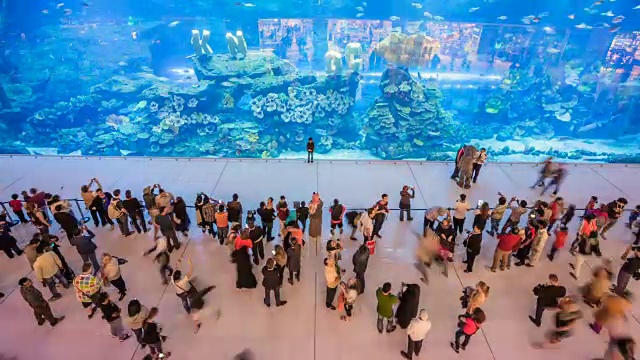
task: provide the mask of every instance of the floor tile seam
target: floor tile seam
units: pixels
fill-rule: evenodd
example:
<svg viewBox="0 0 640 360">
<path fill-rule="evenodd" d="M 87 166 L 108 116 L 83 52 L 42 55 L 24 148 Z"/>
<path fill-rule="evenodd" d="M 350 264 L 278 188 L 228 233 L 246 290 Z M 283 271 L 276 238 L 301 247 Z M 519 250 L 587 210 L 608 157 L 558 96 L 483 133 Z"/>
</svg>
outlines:
<svg viewBox="0 0 640 360">
<path fill-rule="evenodd" d="M 428 208 L 428 204 L 424 193 L 421 188 L 420 183 L 417 178 L 417 177 L 414 172 L 412 166 L 413 165 L 409 163 L 405 164 L 408 166 L 409 170 L 411 173 L 417 188 L 423 201 L 425 205 L 425 208 Z"/>
<path fill-rule="evenodd" d="M 0 191 L 3 192 L 10 188 L 10 187 L 14 185 L 25 177 L 24 175 L 22 176 L 21 176 L 9 184 L 3 187 Z"/>
<path fill-rule="evenodd" d="M 15 291 L 16 293 L 20 285 L 15 284 L 10 287 L 10 291 L 7 293 L 5 295 L 0 301 L 0 305 L 4 303 Z M 33 272 L 33 270 L 28 271 L 23 277 L 29 277 Z"/>
<path fill-rule="evenodd" d="M 626 197 L 629 197 L 629 195 L 624 191 L 616 185 L 601 173 L 595 169 L 594 170 L 593 166 L 589 166 L 587 167 L 595 173 L 612 186 L 619 191 Z"/>
<path fill-rule="evenodd" d="M 223 169 L 221 170 L 217 180 L 210 194 L 213 196 L 213 195 L 219 184 L 229 163 L 229 160 L 226 160 L 224 164 Z"/>
</svg>

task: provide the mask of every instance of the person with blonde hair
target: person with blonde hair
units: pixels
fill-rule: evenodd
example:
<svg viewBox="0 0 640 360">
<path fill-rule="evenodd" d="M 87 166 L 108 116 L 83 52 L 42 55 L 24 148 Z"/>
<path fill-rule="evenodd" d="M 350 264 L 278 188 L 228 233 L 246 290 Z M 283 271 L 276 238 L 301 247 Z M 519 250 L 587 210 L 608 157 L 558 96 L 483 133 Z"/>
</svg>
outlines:
<svg viewBox="0 0 640 360">
<path fill-rule="evenodd" d="M 466 311 L 467 314 L 473 314 L 474 310 L 484 304 L 489 294 L 490 287 L 483 281 L 479 281 L 474 288 L 470 293 L 468 297 L 468 303 Z"/>
<path fill-rule="evenodd" d="M 584 286 L 583 286 L 581 290 L 584 302 L 591 307 L 599 307 L 602 301 L 608 293 L 611 286 L 611 282 L 609 279 L 609 273 L 604 266 L 600 266 L 593 271 L 593 277 L 591 281 Z"/>
<path fill-rule="evenodd" d="M 104 285 L 112 284 L 118 291 L 119 297 L 118 301 L 122 301 L 126 295 L 126 284 L 121 275 L 121 272 L 119 264 L 119 259 L 115 257 L 108 253 L 103 253 L 102 258 L 102 264 L 101 271 Z"/>
<path fill-rule="evenodd" d="M 602 301 L 601 305 L 593 314 L 594 321 L 588 325 L 595 333 L 599 334 L 603 328 L 606 328 L 612 338 L 613 337 L 625 334 L 627 327 L 627 314 L 631 308 L 631 302 L 623 297 L 616 295 L 607 295 Z"/>
</svg>

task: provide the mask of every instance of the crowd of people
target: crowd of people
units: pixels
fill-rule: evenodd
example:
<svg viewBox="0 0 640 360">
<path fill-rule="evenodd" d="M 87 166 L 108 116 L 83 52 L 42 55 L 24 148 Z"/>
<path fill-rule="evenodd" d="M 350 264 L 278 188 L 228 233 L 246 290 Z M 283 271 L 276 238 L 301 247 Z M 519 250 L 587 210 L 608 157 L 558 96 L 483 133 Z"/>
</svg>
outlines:
<svg viewBox="0 0 640 360">
<path fill-rule="evenodd" d="M 292 286 L 301 281 L 303 250 L 308 242 L 321 243 L 324 211 L 329 211 L 330 237 L 324 250 L 325 302 L 327 309 L 338 311 L 342 320 L 351 321 L 354 305 L 365 291 L 368 263 L 390 213 L 389 196 L 385 194 L 365 211 L 349 210 L 336 198 L 326 207 L 319 193 L 313 193 L 309 202 L 290 201 L 283 195 L 277 201 L 270 197 L 246 213 L 237 193 L 226 203 L 199 192 L 194 202 L 196 223 L 201 230 L 227 247 L 236 271 L 236 288 L 253 289 L 259 285 L 252 267 L 261 266 L 264 305 L 280 307 L 287 304 L 281 292 L 287 271 L 287 282 Z M 627 200 L 620 198 L 599 206 L 597 196 L 590 197 L 583 214 L 576 214 L 576 205 L 566 204 L 558 194 L 558 174 L 567 175 L 563 167 L 548 159 L 542 164 L 541 177 L 533 184 L 546 190 L 550 185 L 557 185 L 551 201 L 538 200 L 531 207 L 526 200 L 499 194 L 494 207 L 486 202 L 470 203 L 464 193 L 450 206 L 433 206 L 424 212 L 422 236 L 416 247 L 416 265 L 424 285 L 428 285 L 430 269 L 435 263 L 447 277 L 449 264 L 455 261 L 456 248 L 464 248 L 465 272 L 473 272 L 475 260 L 480 253 L 484 236 L 496 237 L 497 242 L 490 268 L 492 272 L 509 270 L 513 260 L 516 266 L 537 267 L 545 253 L 552 262 L 570 238 L 568 224 L 576 219 L 580 224 L 568 251 L 575 255 L 571 275 L 578 280 L 585 261 L 592 256 L 600 257 L 600 239 L 623 217 Z M 50 303 L 63 297 L 56 287 L 71 288 L 90 320 L 99 310 L 115 338 L 125 341 L 133 334 L 142 347 L 149 348 L 148 358 L 156 359 L 171 356 L 163 347 L 164 335 L 154 320 L 160 309 L 148 308 L 135 299 L 129 301 L 124 314 L 119 304 L 127 295 L 127 286 L 120 267 L 128 261 L 105 252 L 99 256 L 94 233 L 75 213 L 67 200 L 34 188 L 12 196 L 11 208 L 21 226 L 34 226 L 38 230 L 23 250 L 19 247 L 6 213 L 0 221 L 0 246 L 9 258 L 25 255 L 33 271 L 32 276 L 19 279 L 20 294 L 32 309 L 38 325 L 57 326 L 65 317 L 53 315 Z M 128 190 L 106 191 L 95 177 L 79 190 L 94 227 L 117 228 L 124 238 L 136 233 L 153 232 L 154 246 L 143 253 L 152 257 L 164 285 L 170 284 L 193 323 L 194 333 L 202 326 L 199 314 L 213 285 L 197 288 L 193 281 L 195 265 L 188 259 L 178 259 L 175 268 L 171 266 L 171 254 L 182 247 L 181 237 L 188 241 L 191 222 L 185 199 L 171 193 L 158 184 L 147 186 L 140 201 Z M 624 261 L 612 286 L 615 273 L 610 260 L 594 270 L 591 280 L 581 288 L 582 299 L 568 296 L 557 275 L 550 274 L 546 283 L 537 286 L 532 290 L 537 299 L 535 314 L 528 319 L 540 327 L 544 310 L 556 309 L 554 330 L 547 337 L 548 343 L 557 343 L 570 336 L 577 320 L 582 317 L 577 302 L 582 301 L 596 309 L 591 327 L 596 333 L 606 328 L 611 336 L 605 359 L 631 359 L 635 343 L 623 322 L 632 300 L 627 287 L 631 278 L 640 278 L 640 234 L 621 256 Z M 407 332 L 407 349 L 400 352 L 406 360 L 418 356 L 431 325 L 428 310 L 419 308 L 420 284 L 403 284 L 395 291 L 391 283 L 385 283 L 375 289 L 378 332 L 392 333 L 399 327 Z M 489 317 L 481 307 L 488 300 L 490 287 L 481 280 L 473 287 L 465 288 L 460 299 L 463 310 L 451 343 L 454 352 L 464 350 Z M 453 178 L 463 187 L 475 181 L 487 157 L 484 149 L 478 152 L 464 145 L 460 151 Z M 60 251 L 61 239 L 50 231 L 55 220 L 84 263 L 77 275 Z M 350 229 L 349 239 L 356 241 L 359 233 L 363 240 L 352 256 L 353 276 L 348 276 L 342 257 L 345 227 Z M 412 221 L 411 203 L 415 195 L 414 187 L 406 185 L 399 192 L 399 221 Z M 631 211 L 626 225 L 635 232 L 639 226 L 640 205 Z M 52 294 L 48 300 L 33 284 L 37 280 Z M 118 299 L 112 299 L 104 289 L 108 284 L 118 291 Z M 271 257 L 265 254 L 265 246 L 277 238 Z M 466 153 L 473 152 L 471 167 L 464 159 Z M 466 221 L 470 211 L 474 214 L 471 222 Z M 553 236 L 553 245 L 545 246 Z"/>
</svg>

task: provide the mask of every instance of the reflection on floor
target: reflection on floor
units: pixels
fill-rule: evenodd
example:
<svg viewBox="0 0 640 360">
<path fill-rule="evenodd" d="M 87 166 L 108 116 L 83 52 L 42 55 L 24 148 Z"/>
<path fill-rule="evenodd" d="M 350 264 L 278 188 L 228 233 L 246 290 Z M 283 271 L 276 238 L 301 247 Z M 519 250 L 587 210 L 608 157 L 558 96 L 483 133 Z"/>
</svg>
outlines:
<svg viewBox="0 0 640 360">
<path fill-rule="evenodd" d="M 352 322 L 341 322 L 337 313 L 324 307 L 325 283 L 322 269 L 323 245 L 310 243 L 304 250 L 302 281 L 292 286 L 286 283 L 281 294 L 288 304 L 281 308 L 266 308 L 262 303 L 263 290 L 239 291 L 234 288 L 235 274 L 226 249 L 193 226 L 182 256 L 193 260 L 199 284 L 218 286 L 208 297 L 201 331 L 194 336 L 191 325 L 171 287 L 162 286 L 154 264 L 140 255 L 151 243 L 150 235 L 136 235 L 125 239 L 106 229 L 97 229 L 99 252 L 107 251 L 130 261 L 121 268 L 129 289 L 128 297 L 119 305 L 124 309 L 128 300 L 135 297 L 148 306 L 160 306 L 159 322 L 169 337 L 165 345 L 175 359 L 230 359 L 245 348 L 253 349 L 257 359 L 398 359 L 407 342 L 403 331 L 381 335 L 376 332 L 375 288 L 389 280 L 397 291 L 402 281 L 419 283 L 419 275 L 412 266 L 416 234 L 420 229 L 422 211 L 416 210 L 414 222 L 399 222 L 395 211 L 387 221 L 366 275 L 367 292 L 357 300 Z M 427 206 L 452 204 L 461 191 L 447 179 L 452 166 L 444 163 L 368 162 L 318 162 L 309 165 L 299 161 L 193 160 L 11 158 L 0 158 L 0 196 L 3 200 L 24 189 L 34 187 L 69 198 L 79 197 L 79 187 L 97 176 L 106 189 L 130 189 L 139 197 L 144 186 L 155 182 L 191 203 L 197 192 L 204 191 L 226 200 L 237 191 L 245 208 L 254 208 L 263 199 L 285 194 L 290 201 L 308 199 L 317 190 L 327 203 L 337 196 L 348 208 L 361 208 L 372 205 L 382 193 L 389 193 L 392 207 L 397 204 L 401 185 L 416 185 L 417 193 L 412 206 L 420 210 Z M 432 270 L 431 283 L 422 289 L 421 306 L 429 310 L 433 328 L 426 339 L 420 359 L 526 360 L 541 359 L 589 359 L 603 355 L 607 334 L 595 335 L 586 327 L 591 311 L 582 305 L 587 317 L 579 323 L 574 336 L 553 349 L 541 350 L 532 348 L 531 344 L 540 341 L 552 323 L 552 312 L 546 311 L 541 329 L 533 326 L 526 317 L 533 312 L 534 300 L 531 289 L 553 271 L 574 295 L 580 284 L 587 280 L 589 271 L 584 271 L 579 283 L 570 278 L 567 264 L 571 259 L 565 248 L 553 264 L 543 259 L 536 268 L 514 268 L 505 272 L 491 273 L 486 267 L 494 251 L 495 239 L 485 234 L 481 256 L 472 274 L 463 273 L 460 264 L 462 249 L 458 251 L 454 268 L 447 279 Z M 9 260 L 3 256 L 0 262 L 0 291 L 7 294 L 0 305 L 0 317 L 5 325 L 0 330 L 0 351 L 5 357 L 21 359 L 141 359 L 147 350 L 139 349 L 133 338 L 122 343 L 110 337 L 107 323 L 98 317 L 89 320 L 71 290 L 64 290 L 62 298 L 51 305 L 55 313 L 66 315 L 66 319 L 58 328 L 38 327 L 17 289 L 17 279 L 31 273 L 25 258 Z M 603 202 L 625 195 L 633 206 L 640 202 L 636 183 L 640 168 L 611 165 L 573 165 L 561 194 L 568 202 L 583 206 L 590 195 L 597 195 Z M 538 194 L 527 188 L 537 174 L 530 164 L 489 164 L 483 168 L 478 184 L 467 192 L 472 203 L 483 200 L 495 203 L 498 191 L 533 201 Z M 456 327 L 456 316 L 462 312 L 458 300 L 462 287 L 484 280 L 492 289 L 484 307 L 488 320 L 480 333 L 472 338 L 467 350 L 457 355 L 448 347 Z M 629 231 L 619 222 L 602 245 L 604 256 L 613 258 L 617 269 L 621 250 L 630 238 Z M 342 264 L 351 276 L 351 256 L 358 243 L 346 239 Z M 79 257 L 63 239 L 65 256 L 76 270 L 81 266 Z M 32 227 L 19 225 L 13 230 L 23 243 L 35 231 Z M 636 335 L 640 333 L 640 309 L 636 304 L 629 324 Z M 325 217 L 324 241 L 330 235 Z M 632 280 L 630 289 L 637 292 L 638 284 Z M 597 265 L 599 260 L 591 257 L 589 266 Z"/>
</svg>

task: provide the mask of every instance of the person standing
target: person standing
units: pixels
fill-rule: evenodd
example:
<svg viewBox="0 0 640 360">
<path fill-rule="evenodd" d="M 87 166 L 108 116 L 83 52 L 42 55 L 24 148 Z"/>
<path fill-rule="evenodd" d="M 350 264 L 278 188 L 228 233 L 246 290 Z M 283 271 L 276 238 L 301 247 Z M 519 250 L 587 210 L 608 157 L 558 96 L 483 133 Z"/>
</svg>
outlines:
<svg viewBox="0 0 640 360">
<path fill-rule="evenodd" d="M 320 197 L 319 193 L 313 193 L 312 199 L 309 205 L 309 235 L 310 239 L 318 241 L 322 235 L 323 206 L 323 202 Z"/>
<path fill-rule="evenodd" d="M 168 251 L 172 252 L 174 248 L 179 251 L 181 244 L 176 233 L 173 220 L 171 217 L 170 208 L 166 207 L 159 207 L 159 214 L 155 217 L 154 224 L 155 232 L 154 237 L 159 236 L 157 235 L 158 229 L 162 235 L 167 238 L 168 242 Z"/>
<path fill-rule="evenodd" d="M 363 235 L 364 242 L 363 243 L 365 246 L 368 242 L 373 240 L 373 232 L 374 224 L 373 220 L 374 214 L 374 208 L 370 208 L 360 214 L 357 221 L 357 227 Z M 351 240 L 356 240 L 356 238 L 352 236 Z"/>
<path fill-rule="evenodd" d="M 173 208 L 173 217 L 174 227 L 176 232 L 181 232 L 184 237 L 188 237 L 189 228 L 190 224 L 190 219 L 187 212 L 187 207 L 186 203 L 182 197 L 178 196 L 175 200 Z"/>
<path fill-rule="evenodd" d="M 466 251 L 467 257 L 465 262 L 466 264 L 466 268 L 464 271 L 465 273 L 469 273 L 473 271 L 473 266 L 475 262 L 476 257 L 480 254 L 481 249 L 482 237 L 482 232 L 478 227 L 474 227 L 472 232 L 471 232 L 466 240 Z"/>
<path fill-rule="evenodd" d="M 565 246 L 566 240 L 568 236 L 568 227 L 564 224 L 562 224 L 554 230 L 555 236 L 555 240 L 549 254 L 548 253 L 547 257 L 549 261 L 553 261 L 557 251 Z"/>
<path fill-rule="evenodd" d="M 78 253 L 84 262 L 91 262 L 96 273 L 100 268 L 100 264 L 97 259 L 95 251 L 97 249 L 97 245 L 93 241 L 95 234 L 84 225 L 77 229 L 76 232 L 70 242 L 76 249 Z"/>
<path fill-rule="evenodd" d="M 336 310 L 336 308 L 333 304 L 337 290 L 341 280 L 340 273 L 337 267 L 334 259 L 328 258 L 324 258 L 324 271 L 326 282 L 326 293 L 325 304 L 327 308 L 332 310 Z"/>
<path fill-rule="evenodd" d="M 353 307 L 358 296 L 357 287 L 357 282 L 354 278 L 350 278 L 345 285 L 345 283 L 340 283 L 341 292 L 341 296 L 344 302 L 344 308 L 345 314 L 340 317 L 343 321 L 351 321 Z"/>
<path fill-rule="evenodd" d="M 227 203 L 228 220 L 232 227 L 235 223 L 242 225 L 242 216 L 243 212 L 242 205 L 239 201 L 239 195 L 234 193 L 232 196 L 232 201 Z"/>
<path fill-rule="evenodd" d="M 250 256 L 248 251 L 248 247 L 243 246 L 238 249 L 234 250 L 231 255 L 232 259 L 236 266 L 237 277 L 236 282 L 236 289 L 254 289 L 257 285 L 257 281 L 252 271 L 252 265 Z"/>
<path fill-rule="evenodd" d="M 481 325 L 486 321 L 486 316 L 484 312 L 481 308 L 476 308 L 470 316 L 460 315 L 458 319 L 460 326 L 455 335 L 454 341 L 449 344 L 455 352 L 458 353 L 460 349 L 465 350 L 469 343 L 472 336 L 476 334 L 480 329 Z M 464 337 L 463 343 L 460 343 L 460 338 Z"/>
<path fill-rule="evenodd" d="M 219 204 L 217 211 L 214 216 L 214 222 L 217 228 L 217 234 L 220 245 L 223 245 L 229 233 L 229 225 L 228 214 L 225 210 L 224 204 Z M 207 205 L 203 206 L 203 211 L 205 219 L 209 217 L 208 212 Z M 213 227 L 213 223 L 209 226 Z M 213 205 L 210 206 L 213 207 Z"/>
<path fill-rule="evenodd" d="M 91 263 L 85 262 L 82 267 L 82 273 L 76 277 L 73 281 L 74 288 L 76 289 L 76 298 L 82 305 L 87 310 L 89 320 L 93 317 L 97 309 L 98 302 L 97 295 L 101 294 L 102 287 L 102 283 L 100 279 L 94 275 L 94 269 Z"/>
<path fill-rule="evenodd" d="M 68 239 L 71 239 L 78 228 L 79 221 L 77 219 L 73 214 L 69 212 L 63 211 L 62 205 L 56 205 L 54 209 L 53 216 L 54 219 L 66 233 Z"/>
<path fill-rule="evenodd" d="M 109 224 L 112 231 L 114 228 L 114 224 L 110 217 L 108 216 L 107 211 L 107 207 L 110 200 L 103 191 L 101 187 L 98 187 L 94 194 L 93 201 L 89 207 L 93 215 L 94 210 L 100 220 L 103 227 Z"/>
<path fill-rule="evenodd" d="M 353 255 L 352 261 L 354 268 L 353 270 L 355 274 L 356 279 L 358 282 L 358 293 L 360 294 L 364 293 L 365 287 L 365 272 L 366 272 L 370 255 L 369 248 L 364 244 L 362 244 Z"/>
<path fill-rule="evenodd" d="M 287 254 L 284 249 L 281 245 L 276 245 L 274 248 L 274 255 L 273 257 L 276 263 L 276 267 L 280 280 L 280 285 L 283 285 L 284 273 L 288 260 Z"/>
<path fill-rule="evenodd" d="M 136 339 L 143 349 L 146 345 L 143 341 L 143 333 L 144 335 L 143 327 L 145 319 L 149 316 L 149 309 L 141 304 L 138 299 L 133 299 L 129 301 L 127 308 L 127 315 L 126 322 L 128 326 L 132 331 L 136 337 Z"/>
<path fill-rule="evenodd" d="M 537 229 L 535 237 L 532 243 L 532 250 L 529 259 L 529 263 L 525 264 L 528 267 L 532 267 L 536 265 L 540 258 L 544 250 L 544 248 L 549 237 L 547 231 L 548 223 L 544 220 L 540 220 L 537 224 Z"/>
<path fill-rule="evenodd" d="M 10 234 L 6 227 L 0 225 L 0 249 L 5 252 L 8 258 L 13 259 L 14 255 L 21 256 L 23 253 L 22 249 L 18 248 L 17 239 Z"/>
<path fill-rule="evenodd" d="M 98 180 L 96 178 L 92 178 L 88 184 L 81 186 L 81 196 L 84 201 L 86 210 L 89 210 L 95 226 L 97 228 L 100 224 L 100 220 L 103 220 L 102 226 L 106 226 L 104 219 L 100 218 L 97 209 L 92 207 L 93 202 L 96 196 L 95 192 L 91 188 L 94 183 L 96 184 L 98 188 L 102 187 Z"/>
<path fill-rule="evenodd" d="M 445 208 L 438 206 L 428 208 L 425 212 L 423 223 L 423 237 L 427 237 L 427 230 L 435 230 L 435 224 L 438 218 L 442 217 L 448 214 L 447 210 Z"/>
<path fill-rule="evenodd" d="M 12 194 L 11 199 L 12 197 L 12 200 L 8 202 L 10 206 L 15 215 L 17 216 L 20 221 L 20 223 L 24 224 L 29 222 L 26 218 L 23 211 L 23 207 L 22 203 L 19 199 L 19 195 L 17 194 Z"/>
<path fill-rule="evenodd" d="M 618 199 L 607 204 L 606 210 L 608 215 L 608 219 L 602 230 L 600 234 L 601 237 L 606 240 L 605 234 L 616 224 L 618 220 L 621 216 L 624 211 L 624 209 L 628 202 L 625 198 L 618 198 Z"/>
<path fill-rule="evenodd" d="M 264 249 L 263 232 L 261 228 L 256 226 L 254 221 L 248 224 L 249 233 L 249 237 L 252 243 L 253 259 L 255 265 L 259 265 L 261 260 L 265 258 Z"/>
<path fill-rule="evenodd" d="M 519 235 L 519 229 L 516 227 L 512 227 L 510 233 L 506 234 L 499 234 L 497 238 L 498 240 L 494 254 L 491 271 L 495 273 L 499 265 L 501 271 L 503 271 L 509 267 L 511 254 L 518 248 L 521 241 L 521 237 Z"/>
<path fill-rule="evenodd" d="M 537 297 L 536 302 L 535 317 L 529 315 L 529 320 L 534 323 L 537 327 L 541 327 L 542 316 L 545 309 L 550 308 L 557 308 L 560 299 L 566 296 L 566 288 L 559 285 L 559 281 L 558 276 L 554 274 L 550 274 L 548 277 L 548 282 L 545 284 L 538 284 L 533 290 L 534 295 Z"/>
<path fill-rule="evenodd" d="M 520 200 L 516 197 L 512 197 L 508 205 L 510 208 L 510 215 L 502 228 L 501 233 L 505 233 L 509 228 L 514 227 L 518 227 L 520 223 L 522 215 L 527 212 L 527 202 L 524 200 Z M 517 204 L 513 205 L 514 201 Z"/>
<path fill-rule="evenodd" d="M 119 297 L 118 301 L 122 301 L 126 295 L 127 290 L 126 288 L 126 284 L 121 275 L 121 272 L 118 260 L 118 258 L 114 257 L 108 253 L 104 253 L 102 256 L 102 266 L 101 271 L 103 279 L 103 284 L 110 284 L 114 286 L 118 291 Z"/>
<path fill-rule="evenodd" d="M 46 215 L 42 209 L 38 208 L 35 204 L 31 203 L 26 203 L 25 208 L 29 217 L 30 217 L 33 224 L 38 230 L 42 235 L 49 235 L 49 229 L 51 225 L 45 215 Z"/>
<path fill-rule="evenodd" d="M 377 306 L 377 329 L 379 333 L 383 333 L 384 327 L 384 320 L 387 320 L 386 332 L 389 333 L 395 331 L 396 327 L 394 321 L 394 308 L 398 303 L 399 301 L 397 296 L 391 293 L 392 288 L 391 283 L 387 282 L 381 287 L 376 290 Z"/>
<path fill-rule="evenodd" d="M 54 327 L 63 320 L 64 320 L 65 316 L 55 317 L 52 312 L 49 303 L 44 298 L 41 292 L 33 286 L 33 284 L 29 278 L 24 277 L 19 280 L 18 283 L 20 287 L 20 294 L 25 301 L 32 309 L 35 317 L 39 326 L 41 326 L 47 321 L 53 327 Z"/>
<path fill-rule="evenodd" d="M 131 190 L 125 190 L 125 200 L 122 201 L 122 204 L 136 230 L 140 234 L 143 230 L 145 233 L 148 231 L 146 222 L 144 217 L 143 208 L 138 199 L 132 196 Z"/>
<path fill-rule="evenodd" d="M 273 226 L 273 222 L 276 218 L 276 214 L 271 202 L 264 203 L 266 202 L 261 202 L 259 207 L 256 212 L 260 218 L 263 231 L 265 234 L 267 242 L 270 242 L 276 238 L 272 236 Z"/>
<path fill-rule="evenodd" d="M 109 325 L 111 334 L 114 338 L 118 338 L 122 342 L 130 338 L 130 334 L 126 332 L 122 322 L 121 313 L 119 306 L 109 299 L 108 293 L 104 292 L 98 296 L 99 300 L 99 307 L 103 315 L 103 319 L 106 320 Z"/>
<path fill-rule="evenodd" d="M 404 221 L 404 215 L 406 211 L 408 221 L 412 221 L 414 219 L 411 215 L 411 199 L 415 198 L 415 190 L 413 186 L 404 185 L 400 193 L 400 200 L 399 204 L 400 212 L 400 221 Z"/>
<path fill-rule="evenodd" d="M 632 245 L 629 250 L 624 253 L 621 260 L 625 261 L 618 272 L 616 285 L 615 289 L 615 293 L 620 296 L 627 296 L 626 291 L 629 282 L 632 276 L 636 275 L 640 270 L 640 245 Z M 628 252 L 632 252 L 632 256 L 627 258 Z"/>
<path fill-rule="evenodd" d="M 284 237 L 286 234 L 286 220 L 289 215 L 289 210 L 288 205 L 286 199 L 284 195 L 282 195 L 279 201 L 276 206 L 277 216 L 279 223 L 280 227 L 279 228 L 279 232 L 278 236 L 284 239 Z"/>
<path fill-rule="evenodd" d="M 401 356 L 408 360 L 412 360 L 413 355 L 418 356 L 420 354 L 423 342 L 432 325 L 428 318 L 428 313 L 426 309 L 421 309 L 417 317 L 413 318 L 409 324 L 407 331 L 408 340 L 407 351 L 401 351 Z"/>
<path fill-rule="evenodd" d="M 265 292 L 264 303 L 267 307 L 271 307 L 271 292 L 273 292 L 275 298 L 277 308 L 284 305 L 288 302 L 286 301 L 281 301 L 280 294 L 280 286 L 281 288 L 280 278 L 278 272 L 276 268 L 276 262 L 272 257 L 266 260 L 266 265 L 262 269 L 263 280 L 262 282 Z"/>
<path fill-rule="evenodd" d="M 499 197 L 497 205 L 494 208 L 491 214 L 491 221 L 490 230 L 486 231 L 492 236 L 495 236 L 499 231 L 499 227 L 505 212 L 507 208 L 507 198 L 503 196 L 503 195 L 499 193 Z"/>
<path fill-rule="evenodd" d="M 477 181 L 478 176 L 482 167 L 486 161 L 487 159 L 487 153 L 485 148 L 481 148 L 479 153 L 475 159 L 473 163 L 472 172 L 472 178 L 473 183 L 476 183 Z"/>
<path fill-rule="evenodd" d="M 450 178 L 453 180 L 457 180 L 457 179 L 459 175 L 459 163 L 462 158 L 464 155 L 465 144 L 464 144 L 457 150 L 455 160 L 455 167 L 453 172 Z"/>
<path fill-rule="evenodd" d="M 119 226 L 121 232 L 125 237 L 132 234 L 129 229 L 128 224 L 129 215 L 125 209 L 120 198 L 121 189 L 117 189 L 113 191 L 113 197 L 108 207 L 108 215 L 110 219 L 115 219 Z"/>
<path fill-rule="evenodd" d="M 149 353 L 152 359 L 163 359 L 171 356 L 171 352 L 164 352 L 162 345 L 164 336 L 161 335 L 161 329 L 153 320 L 158 313 L 158 308 L 153 307 L 149 311 L 148 317 L 144 321 L 141 329 L 143 334 L 142 341 L 145 344 L 149 347 Z"/>
<path fill-rule="evenodd" d="M 300 240 L 295 238 L 290 238 L 291 245 L 287 251 L 287 265 L 289 272 L 289 277 L 288 282 L 293 285 L 294 274 L 297 281 L 300 281 L 301 266 L 302 246 Z"/>
<path fill-rule="evenodd" d="M 307 163 L 313 163 L 313 160 L 315 148 L 315 144 L 312 137 L 309 137 L 308 140 L 306 147 L 307 151 Z"/>
<path fill-rule="evenodd" d="M 374 209 L 374 214 L 373 218 L 374 222 L 374 225 L 372 233 L 372 237 L 376 237 L 381 238 L 380 233 L 383 224 L 387 217 L 389 213 L 388 202 L 388 194 L 382 194 L 381 199 L 375 204 Z"/>
<path fill-rule="evenodd" d="M 37 250 L 39 255 L 33 265 L 34 272 L 37 279 L 44 285 L 48 287 L 52 295 L 52 297 L 48 300 L 51 302 L 55 301 L 61 298 L 61 294 L 56 290 L 56 279 L 60 282 L 65 289 L 69 289 L 69 283 L 65 277 L 61 274 L 62 265 L 61 261 L 56 254 L 50 251 L 46 251 L 40 245 Z"/>
<path fill-rule="evenodd" d="M 340 203 L 338 199 L 334 199 L 333 204 L 329 209 L 331 220 L 331 237 L 335 239 L 335 231 L 337 227 L 339 231 L 338 242 L 343 232 L 343 219 L 346 212 L 346 208 Z"/>
<path fill-rule="evenodd" d="M 454 231 L 462 235 L 464 229 L 464 225 L 466 214 L 471 208 L 470 204 L 466 200 L 466 194 L 460 194 L 459 199 L 455 202 L 454 206 L 453 225 Z"/>
<path fill-rule="evenodd" d="M 577 253 L 575 257 L 575 264 L 569 264 L 573 271 L 569 273 L 574 279 L 578 280 L 580 275 L 581 269 L 588 257 L 594 254 L 597 256 L 602 256 L 599 249 L 598 238 L 598 232 L 593 230 L 588 237 L 580 237 L 578 245 Z"/>
</svg>

